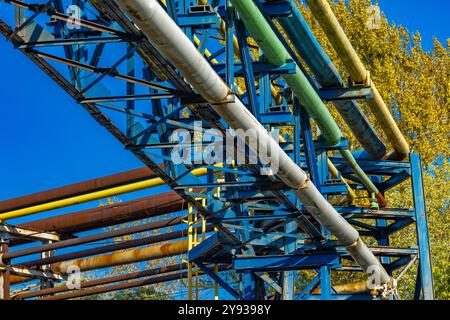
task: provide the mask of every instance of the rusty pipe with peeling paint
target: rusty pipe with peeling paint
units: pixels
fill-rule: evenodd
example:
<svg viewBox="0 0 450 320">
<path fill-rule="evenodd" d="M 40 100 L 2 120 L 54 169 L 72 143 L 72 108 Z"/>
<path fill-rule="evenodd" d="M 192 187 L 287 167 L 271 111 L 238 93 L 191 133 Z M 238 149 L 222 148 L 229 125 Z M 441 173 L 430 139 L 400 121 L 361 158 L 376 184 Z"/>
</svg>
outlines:
<svg viewBox="0 0 450 320">
<path fill-rule="evenodd" d="M 169 257 L 187 253 L 188 249 L 188 240 L 182 240 L 180 241 L 154 245 L 143 248 L 131 249 L 119 252 L 80 259 L 56 263 L 50 266 L 50 270 L 55 273 L 66 274 L 70 267 L 78 267 L 81 272 L 134 263 Z M 17 284 L 32 280 L 31 278 L 23 276 L 11 275 L 10 280 L 11 284 Z"/>
<path fill-rule="evenodd" d="M 58 263 L 51 265 L 51 271 L 57 273 L 65 273 L 69 268 L 74 266 L 79 268 L 82 271 L 87 271 L 109 267 L 157 259 L 183 254 L 187 253 L 188 249 L 188 240 L 182 240 L 180 241 L 154 245 L 143 248 L 133 249 L 83 259 L 73 260 Z"/>
<path fill-rule="evenodd" d="M 73 197 L 84 194 L 111 188 L 140 181 L 151 179 L 156 177 L 155 173 L 150 169 L 146 167 L 131 170 L 107 176 L 89 180 L 64 186 L 11 199 L 0 201 L 0 213 L 21 209 L 41 204 Z"/>
<path fill-rule="evenodd" d="M 181 264 L 171 265 L 163 267 L 134 272 L 122 275 L 115 276 L 93 280 L 82 281 L 80 284 L 80 289 L 84 289 L 88 288 L 117 282 L 124 281 L 156 275 L 179 271 L 183 271 L 189 266 L 185 263 L 179 263 Z M 48 295 L 52 295 L 69 291 L 73 290 L 66 285 L 62 285 L 51 288 L 47 288 L 39 290 L 23 293 L 18 294 L 12 299 L 19 300 Z"/>
<path fill-rule="evenodd" d="M 7 260 L 43 252 L 47 252 L 53 250 L 75 246 L 99 241 L 138 233 L 151 231 L 154 230 L 182 224 L 184 219 L 185 218 L 181 216 L 160 221 L 152 222 L 119 229 L 106 232 L 89 235 L 65 240 L 31 247 L 7 252 L 8 253 L 3 254 L 2 259 Z M 167 233 L 163 234 L 167 236 Z"/>
<path fill-rule="evenodd" d="M 336 51 L 350 74 L 352 81 L 358 84 L 368 84 L 371 86 L 373 98 L 367 102 L 394 149 L 394 152 L 389 155 L 389 158 L 393 160 L 401 160 L 407 157 L 409 153 L 409 146 L 405 138 L 398 127 L 389 110 L 375 85 L 370 79 L 370 75 L 363 64 L 332 10 L 327 0 L 306 0 L 314 16 L 321 26 L 330 42 Z"/>
<path fill-rule="evenodd" d="M 172 191 L 124 202 L 88 209 L 24 223 L 18 225 L 19 227 L 44 232 L 55 232 L 61 234 L 71 234 L 124 223 L 136 220 L 158 216 L 183 210 L 183 204 L 184 200 L 176 193 Z"/>
<path fill-rule="evenodd" d="M 96 255 L 104 253 L 132 248 L 171 240 L 183 238 L 188 235 L 188 229 L 183 229 L 177 231 L 169 232 L 148 236 L 125 241 L 121 241 L 113 244 L 91 248 L 85 250 L 66 253 L 19 263 L 22 266 L 29 267 L 53 264 L 58 262 Z M 214 230 L 213 225 L 207 225 L 204 232 L 210 232 Z M 198 232 L 202 231 L 202 227 L 198 227 Z M 108 233 L 104 234 L 108 237 Z M 114 233 L 115 231 L 109 233 L 110 234 Z"/>
<path fill-rule="evenodd" d="M 133 192 L 162 185 L 166 183 L 160 178 L 155 178 L 115 187 L 86 194 L 79 195 L 73 197 L 36 205 L 3 213 L 0 214 L 0 221 L 16 218 L 33 214 L 47 211 L 74 205 L 118 195 Z M 207 168 L 200 168 L 198 169 L 192 170 L 192 174 L 199 176 L 204 176 L 207 172 Z"/>
<path fill-rule="evenodd" d="M 147 278 L 133 281 L 123 282 L 116 284 L 85 289 L 86 290 L 77 290 L 64 294 L 44 297 L 38 300 L 59 300 L 68 299 L 86 296 L 108 292 L 145 286 L 146 285 L 161 283 L 169 281 L 178 280 L 188 277 L 188 271 L 182 271 L 176 273 L 160 275 L 151 278 Z M 230 269 L 230 267 L 226 265 L 221 265 L 217 268 L 219 272 Z M 199 271 L 199 275 L 205 274 L 203 271 Z"/>
</svg>

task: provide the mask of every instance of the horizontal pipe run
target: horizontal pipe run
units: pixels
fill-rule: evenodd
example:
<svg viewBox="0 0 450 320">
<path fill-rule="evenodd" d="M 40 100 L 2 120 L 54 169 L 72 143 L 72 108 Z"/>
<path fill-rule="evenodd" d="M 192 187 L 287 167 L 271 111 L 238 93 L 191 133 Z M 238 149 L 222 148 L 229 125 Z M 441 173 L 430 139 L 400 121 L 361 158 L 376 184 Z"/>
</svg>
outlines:
<svg viewBox="0 0 450 320">
<path fill-rule="evenodd" d="M 104 206 L 56 216 L 24 223 L 20 224 L 19 227 L 44 232 L 55 232 L 59 234 L 73 234 L 99 228 L 107 227 L 128 222 L 162 215 L 183 210 L 183 200 L 176 192 L 171 191 L 166 193 L 145 197 L 125 202 L 112 204 Z"/>
<path fill-rule="evenodd" d="M 85 250 L 67 253 L 20 263 L 21 266 L 29 267 L 53 264 L 63 261 L 96 255 L 104 253 L 132 248 L 156 243 L 171 240 L 182 238 L 188 236 L 188 232 L 187 228 L 182 230 L 149 236 L 147 237 L 124 241 L 108 245 L 92 248 Z M 214 227 L 211 225 L 206 226 L 206 232 L 214 231 Z M 201 232 L 200 226 L 197 231 Z M 50 267 L 53 271 L 54 266 Z"/>
<path fill-rule="evenodd" d="M 188 271 L 183 271 L 183 272 L 153 277 L 148 279 L 138 280 L 127 282 L 106 286 L 87 289 L 85 290 L 73 291 L 69 293 L 51 296 L 44 297 L 37 300 L 64 300 L 87 296 L 109 292 L 112 292 L 127 289 L 135 288 L 153 284 L 157 284 L 170 281 L 187 278 L 188 276 Z"/>
<path fill-rule="evenodd" d="M 351 252 L 352 256 L 364 269 L 368 274 L 367 263 L 375 262 L 380 271 L 380 280 L 382 284 L 389 283 L 390 277 L 366 245 L 360 245 L 358 232 L 338 213 L 309 180 L 305 173 L 283 150 L 238 98 L 229 94 L 230 90 L 224 82 L 211 66 L 198 51 L 193 44 L 159 4 L 157 0 L 117 0 L 119 5 L 157 48 L 184 76 L 187 80 L 210 104 L 214 109 L 233 129 L 245 132 L 251 131 L 253 136 L 259 143 L 258 150 L 250 149 L 259 155 L 261 162 L 270 163 L 271 157 L 277 157 L 278 175 L 283 182 L 293 189 L 296 196 L 302 202 L 306 209 L 310 213 L 345 245 L 349 247 L 358 244 Z M 244 11 L 243 20 L 247 25 L 251 12 L 261 13 L 252 1 L 231 1 L 239 12 Z M 274 52 L 264 53 L 268 60 L 270 55 L 274 53 L 275 59 L 283 60 L 281 64 L 287 62 L 284 55 L 279 56 Z M 304 77 L 299 80 L 301 85 L 309 85 L 308 80 Z M 258 21 L 267 23 L 262 15 L 256 17 Z M 315 98 L 312 92 L 309 92 L 311 100 L 323 102 Z M 329 129 L 328 133 L 335 134 L 334 130 L 325 125 Z M 247 137 L 239 136 L 244 141 L 248 141 Z M 255 37 L 257 43 L 262 40 Z M 254 32 L 256 27 L 248 30 Z M 261 50 L 265 50 L 260 42 Z M 308 103 L 309 98 L 302 102 Z M 279 41 L 275 35 L 275 39 L 268 39 Z M 261 42 L 264 46 L 267 41 Z"/>
<path fill-rule="evenodd" d="M 53 189 L 32 194 L 12 199 L 5 200 L 0 202 L 0 213 L 21 209 L 34 206 L 41 204 L 78 196 L 84 194 L 111 188 L 154 178 L 156 177 L 155 173 L 150 169 L 146 167 L 141 168 L 107 176 L 73 184 Z"/>
<path fill-rule="evenodd" d="M 124 186 L 120 186 L 104 190 L 60 200 L 55 201 L 30 207 L 7 212 L 0 214 L 0 221 L 16 218 L 42 212 L 79 204 L 91 201 L 132 192 L 162 185 L 166 183 L 160 178 L 156 178 L 147 180 L 130 184 Z M 198 176 L 202 176 L 206 174 L 207 170 L 206 168 L 201 168 L 192 170 L 192 174 Z"/>
<path fill-rule="evenodd" d="M 114 283 L 116 282 L 125 281 L 162 274 L 184 270 L 188 267 L 186 263 L 180 263 L 182 264 L 171 265 L 163 267 L 134 272 L 122 275 L 115 276 L 93 280 L 83 281 L 80 284 L 80 290 L 96 286 Z M 64 284 L 56 287 L 33 291 L 16 295 L 13 299 L 19 300 L 42 296 L 55 294 L 69 291 L 74 290 L 69 288 Z"/>
<path fill-rule="evenodd" d="M 81 259 L 57 263 L 51 266 L 51 271 L 56 273 L 65 274 L 69 267 L 78 267 L 80 272 L 89 271 L 96 269 L 101 269 L 111 267 L 164 258 L 184 254 L 188 252 L 188 240 L 182 240 L 182 241 L 159 244 L 142 248 L 131 249 L 119 252 Z M 12 275 L 10 279 L 12 284 L 17 284 L 33 280 L 33 279 L 23 276 Z"/>
<path fill-rule="evenodd" d="M 133 281 L 126 282 L 113 285 L 92 288 L 90 289 L 75 291 L 65 294 L 58 295 L 45 297 L 38 300 L 62 300 L 69 299 L 103 293 L 116 291 L 121 290 L 134 288 L 154 284 L 183 279 L 188 277 L 188 272 L 186 271 L 177 273 L 153 277 L 151 278 Z M 221 265 L 218 270 L 219 272 L 224 271 L 229 269 L 229 266 L 225 266 Z M 199 272 L 200 276 L 204 272 Z"/>
<path fill-rule="evenodd" d="M 372 90 L 373 98 L 367 102 L 393 147 L 395 151 L 390 158 L 393 160 L 401 160 L 407 157 L 409 153 L 409 146 L 403 135 L 398 127 L 389 110 L 378 91 L 374 83 L 370 79 L 369 73 L 362 62 L 333 12 L 327 0 L 306 0 L 314 16 L 321 26 L 330 42 L 336 51 L 350 74 L 353 81 L 360 84 L 370 84 Z"/>
<path fill-rule="evenodd" d="M 29 255 L 58 249 L 65 248 L 108 239 L 139 233 L 181 224 L 184 218 L 180 216 L 181 217 L 172 218 L 160 221 L 152 222 L 126 228 L 119 229 L 108 232 L 85 236 L 66 240 L 28 248 L 8 252 L 3 255 L 2 260 L 8 260 Z"/>
<path fill-rule="evenodd" d="M 82 271 L 87 271 L 120 265 L 135 263 L 149 260 L 153 260 L 172 256 L 184 254 L 188 252 L 188 240 L 182 240 L 180 241 L 154 245 L 142 248 L 133 249 L 87 258 L 62 262 L 51 265 L 51 270 L 56 273 L 65 273 L 68 268 L 72 266 L 76 266 Z"/>
</svg>

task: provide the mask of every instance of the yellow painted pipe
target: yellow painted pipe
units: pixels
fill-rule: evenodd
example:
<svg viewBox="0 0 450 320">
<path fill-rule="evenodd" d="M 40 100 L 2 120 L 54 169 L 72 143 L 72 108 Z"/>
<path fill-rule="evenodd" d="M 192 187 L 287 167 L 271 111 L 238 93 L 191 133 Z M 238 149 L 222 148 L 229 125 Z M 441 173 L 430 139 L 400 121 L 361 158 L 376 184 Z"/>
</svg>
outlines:
<svg viewBox="0 0 450 320">
<path fill-rule="evenodd" d="M 163 185 L 166 183 L 160 178 L 156 178 L 104 190 L 103 190 L 69 198 L 33 206 L 21 209 L 11 211 L 0 214 L 0 221 L 16 218 L 33 214 L 65 207 L 105 198 L 118 195 L 132 192 L 154 187 Z M 204 176 L 207 172 L 207 168 L 200 168 L 192 171 L 195 176 Z"/>
<path fill-rule="evenodd" d="M 398 127 L 389 110 L 382 98 L 375 85 L 370 79 L 370 75 L 354 49 L 351 43 L 333 12 L 327 0 L 307 0 L 308 4 L 319 23 L 350 74 L 353 82 L 360 84 L 367 84 L 371 86 L 373 98 L 367 102 L 393 147 L 395 151 L 389 157 L 390 159 L 403 160 L 409 153 L 409 146 L 405 138 Z"/>
</svg>

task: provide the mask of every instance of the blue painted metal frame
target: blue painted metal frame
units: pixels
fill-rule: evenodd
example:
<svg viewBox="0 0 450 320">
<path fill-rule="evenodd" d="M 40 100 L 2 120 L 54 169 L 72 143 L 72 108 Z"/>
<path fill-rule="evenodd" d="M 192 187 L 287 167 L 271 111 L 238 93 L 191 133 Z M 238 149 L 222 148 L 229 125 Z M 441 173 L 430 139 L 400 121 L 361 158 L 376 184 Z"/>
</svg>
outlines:
<svg viewBox="0 0 450 320">
<path fill-rule="evenodd" d="M 412 185 L 414 202 L 416 223 L 417 241 L 419 248 L 420 281 L 422 293 L 425 300 L 434 300 L 434 295 L 433 282 L 429 240 L 427 222 L 425 199 L 423 186 L 422 167 L 420 156 L 412 152 L 410 155 Z"/>
<path fill-rule="evenodd" d="M 208 166 L 208 175 L 200 179 L 190 172 L 201 165 L 188 166 L 174 164 L 169 153 L 179 144 L 171 138 L 175 130 L 182 129 L 190 133 L 195 132 L 195 124 L 201 124 L 204 129 L 216 128 L 222 131 L 228 127 L 203 100 L 196 96 L 180 74 L 142 36 L 113 1 L 96 0 L 97 7 L 87 0 L 78 1 L 84 6 L 80 32 L 72 32 L 65 23 L 63 9 L 70 0 L 55 0 L 48 3 L 59 16 L 49 24 L 44 23 L 50 16 L 38 12 L 29 6 L 30 18 L 24 15 L 27 4 L 16 7 L 15 28 L 0 20 L 0 32 L 59 84 L 93 116 L 146 165 L 152 169 L 176 192 L 218 227 L 218 231 L 189 252 L 189 258 L 236 298 L 262 298 L 264 285 L 255 272 L 262 270 L 281 273 L 275 279 L 284 291 L 275 298 L 291 299 L 295 297 L 310 299 L 319 298 L 306 290 L 299 295 L 294 295 L 294 270 L 312 268 L 318 275 L 307 287 L 321 286 L 321 299 L 362 298 L 337 294 L 332 290 L 331 275 L 332 270 L 361 271 L 358 267 L 342 267 L 341 260 L 350 258 L 345 249 L 336 246 L 327 233 L 308 215 L 289 189 L 275 177 L 258 175 L 259 166 L 247 165 L 215 167 Z M 218 63 L 212 66 L 236 92 L 236 78 L 244 78 L 245 92 L 241 97 L 253 114 L 268 130 L 289 127 L 294 131 L 281 145 L 310 176 L 313 181 L 325 195 L 346 194 L 345 185 L 328 185 L 327 158 L 331 160 L 354 189 L 364 189 L 340 156 L 328 156 L 329 151 L 347 147 L 349 142 L 345 140 L 332 148 L 327 148 L 320 140 L 314 141 L 309 117 L 298 101 L 289 98 L 289 92 L 279 75 L 293 71 L 294 62 L 274 69 L 266 63 L 263 55 L 256 59 L 247 40 L 245 27 L 227 1 L 211 1 L 212 12 L 191 12 L 192 0 L 167 0 L 168 12 L 192 41 L 196 35 L 200 40 L 198 48 L 203 54 L 208 46 L 212 53 L 208 60 L 218 59 Z M 416 297 L 433 298 L 433 288 L 420 157 L 412 153 L 410 163 L 402 162 L 367 160 L 359 153 L 356 160 L 362 169 L 372 177 L 383 193 L 411 177 L 415 207 L 413 211 L 401 208 L 377 210 L 347 206 L 336 208 L 350 223 L 361 228 L 361 235 L 375 238 L 383 246 L 389 246 L 389 236 L 411 224 L 416 223 L 419 260 Z M 343 88 L 341 77 L 332 70 L 313 69 L 310 81 L 324 100 L 336 100 L 342 106 L 347 105 L 360 112 L 353 99 L 371 97 L 366 87 Z M 243 272 L 243 290 L 239 293 L 207 268 L 206 262 L 234 263 L 238 273 Z M 390 272 L 402 267 L 417 251 L 382 247 L 373 249 Z M 268 19 L 289 18 L 294 12 L 290 1 L 259 4 Z M 274 102 L 270 88 L 271 84 L 279 89 L 284 101 L 281 105 Z M 183 146 L 203 149 L 212 141 L 203 139 Z M 324 83 L 339 83 L 338 88 L 317 86 L 316 77 Z M 123 122 L 113 123 L 107 116 L 123 114 Z M 224 35 L 216 30 L 220 23 L 222 18 L 227 27 Z M 238 38 L 239 56 L 235 57 L 233 37 Z M 113 63 L 103 58 L 108 55 L 123 57 Z M 207 199 L 207 208 L 203 207 L 198 198 Z M 310 252 L 319 249 L 332 251 L 320 254 Z M 329 59 L 318 47 L 322 59 Z M 307 64 L 315 64 L 304 54 Z M 219 186 L 221 190 L 217 197 L 214 191 Z M 61 66 L 67 67 L 68 73 L 62 72 Z M 35 34 L 33 39 L 28 37 L 28 32 Z M 202 187 L 206 191 L 191 191 Z M 164 168 L 158 166 L 162 161 Z"/>
</svg>

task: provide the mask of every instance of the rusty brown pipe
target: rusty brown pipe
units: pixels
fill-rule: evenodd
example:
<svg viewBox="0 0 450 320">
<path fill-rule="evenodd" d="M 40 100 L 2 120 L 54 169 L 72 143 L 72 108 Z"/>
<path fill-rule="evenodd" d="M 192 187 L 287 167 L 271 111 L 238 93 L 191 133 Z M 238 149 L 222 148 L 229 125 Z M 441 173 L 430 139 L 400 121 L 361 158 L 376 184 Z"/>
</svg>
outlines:
<svg viewBox="0 0 450 320">
<path fill-rule="evenodd" d="M 166 282 L 184 278 L 188 277 L 188 271 L 182 272 L 145 279 L 133 281 L 106 286 L 93 288 L 79 291 L 73 291 L 69 293 L 65 294 L 58 295 L 45 297 L 38 300 L 60 300 L 69 299 L 103 293 L 139 287 L 153 284 Z M 222 265 L 219 268 L 219 272 L 230 269 L 230 266 Z"/>
<path fill-rule="evenodd" d="M 139 233 L 181 224 L 184 218 L 183 216 L 167 219 L 150 223 L 142 224 L 126 228 L 123 228 L 102 233 L 85 236 L 61 241 L 19 250 L 6 252 L 2 257 L 3 260 L 8 260 L 33 254 L 43 252 L 80 245 L 93 242 Z"/>
<path fill-rule="evenodd" d="M 30 267 L 46 265 L 52 264 L 73 259 L 101 254 L 103 253 L 121 250 L 142 246 L 170 240 L 179 239 L 187 236 L 189 230 L 186 229 L 168 233 L 164 233 L 147 237 L 130 240 L 84 250 L 38 259 L 21 263 L 20 266 Z M 210 225 L 206 227 L 206 232 L 214 231 L 214 226 Z M 200 226 L 197 231 L 201 232 Z M 52 265 L 52 270 L 54 269 Z"/>
<path fill-rule="evenodd" d="M 182 240 L 182 241 L 160 244 L 143 248 L 131 249 L 124 251 L 82 259 L 53 264 L 51 267 L 51 271 L 55 273 L 60 273 L 64 274 L 69 267 L 74 266 L 79 268 L 81 272 L 127 264 L 157 259 L 184 254 L 188 252 L 188 240 Z M 11 284 L 17 284 L 32 280 L 28 277 L 12 275 L 10 279 Z"/>
<path fill-rule="evenodd" d="M 139 287 L 153 284 L 166 282 L 185 278 L 188 276 L 188 272 L 184 271 L 184 272 L 166 275 L 154 277 L 149 279 L 145 279 L 133 281 L 111 285 L 107 286 L 99 287 L 78 291 L 74 291 L 64 294 L 57 295 L 53 296 L 49 296 L 38 299 L 39 300 L 63 300 L 103 293 Z"/>
<path fill-rule="evenodd" d="M 169 192 L 120 203 L 114 204 L 48 218 L 24 223 L 17 225 L 20 227 L 40 231 L 50 231 L 62 234 L 71 234 L 133 221 L 179 211 L 183 209 L 183 200 L 179 195 L 174 192 Z"/>
<path fill-rule="evenodd" d="M 99 178 L 73 184 L 57 188 L 7 200 L 0 202 L 0 213 L 21 209 L 41 204 L 64 199 L 84 194 L 102 190 L 149 179 L 155 178 L 156 174 L 150 169 L 146 167 L 136 169 Z"/>
<path fill-rule="evenodd" d="M 81 289 L 123 281 L 132 280 L 137 278 L 141 278 L 155 275 L 185 270 L 187 267 L 187 263 L 180 263 L 182 264 L 171 265 L 163 267 L 152 269 L 134 272 L 128 274 L 115 276 L 93 280 L 83 281 L 80 284 L 80 289 Z M 17 295 L 13 298 L 17 300 L 21 299 L 25 299 L 42 296 L 59 293 L 74 290 L 67 287 L 67 285 L 62 285 L 56 287 L 33 291 Z"/>
<path fill-rule="evenodd" d="M 79 267 L 80 271 L 87 271 L 120 265 L 133 263 L 162 258 L 186 253 L 188 250 L 188 240 L 180 240 L 182 241 L 159 244 L 143 248 L 125 250 L 125 251 L 87 258 L 83 259 L 67 261 L 54 264 L 51 266 L 51 270 L 56 273 L 64 273 L 69 267 L 74 266 Z"/>
</svg>

